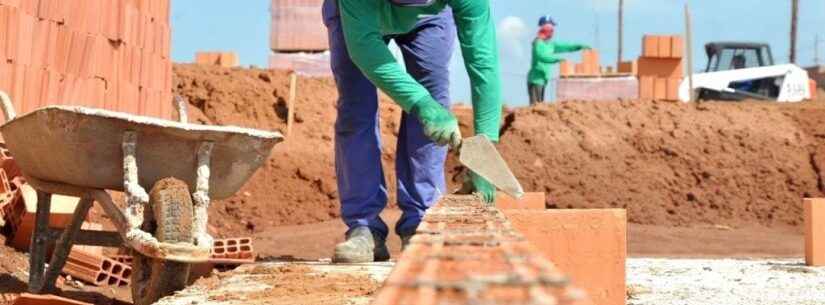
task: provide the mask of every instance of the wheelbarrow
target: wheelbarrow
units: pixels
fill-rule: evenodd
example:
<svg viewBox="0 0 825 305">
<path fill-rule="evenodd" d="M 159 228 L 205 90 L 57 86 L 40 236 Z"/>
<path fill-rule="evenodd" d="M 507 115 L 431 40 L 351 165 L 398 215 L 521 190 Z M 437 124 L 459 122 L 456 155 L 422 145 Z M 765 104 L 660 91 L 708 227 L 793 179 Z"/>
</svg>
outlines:
<svg viewBox="0 0 825 305">
<path fill-rule="evenodd" d="M 134 257 L 131 281 L 133 301 L 137 305 L 149 304 L 186 286 L 188 280 L 189 266 L 193 263 L 205 262 L 210 258 L 213 239 L 207 232 L 207 209 L 211 200 L 231 197 L 267 159 L 273 146 L 283 140 L 281 133 L 227 126 L 210 126 L 187 123 L 185 104 L 180 98 L 176 99 L 180 122 L 76 106 L 48 106 L 18 117 L 8 96 L 0 91 L 0 102 L 6 121 L 0 128 L 6 144 L 28 183 L 37 190 L 37 205 L 35 227 L 30 248 L 30 267 L 29 290 L 34 293 L 46 293 L 55 289 L 55 282 L 64 265 L 73 244 L 131 248 Z M 57 231 L 47 228 L 52 194 L 70 195 L 81 198 L 70 224 L 63 230 Z M 112 220 L 118 232 L 87 231 L 79 229 L 94 201 L 98 203 Z M 125 208 L 119 208 L 106 190 L 123 191 L 126 197 Z M 47 246 L 53 240 L 58 240 L 45 270 Z"/>
</svg>

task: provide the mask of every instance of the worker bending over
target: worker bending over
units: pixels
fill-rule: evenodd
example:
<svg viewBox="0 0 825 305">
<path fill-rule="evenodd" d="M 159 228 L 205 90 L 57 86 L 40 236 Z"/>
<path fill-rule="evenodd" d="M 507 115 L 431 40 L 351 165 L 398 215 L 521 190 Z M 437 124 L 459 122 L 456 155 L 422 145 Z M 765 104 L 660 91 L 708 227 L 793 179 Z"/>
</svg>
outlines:
<svg viewBox="0 0 825 305">
<path fill-rule="evenodd" d="M 448 147 L 456 148 L 462 141 L 457 119 L 449 110 L 449 63 L 457 36 L 471 84 L 475 132 L 486 136 L 493 142 L 498 142 L 501 107 L 499 66 L 494 24 L 491 16 L 489 0 L 324 0 L 323 15 L 328 31 L 332 68 L 339 94 L 335 127 L 335 162 L 342 217 L 349 228 L 345 241 L 335 247 L 333 260 L 337 262 L 370 262 L 390 259 L 385 243 L 389 228 L 379 216 L 387 203 L 387 189 L 381 163 L 381 146 L 377 112 L 378 106 L 377 87 L 390 96 L 403 110 L 398 137 L 396 159 L 397 193 L 398 204 L 403 213 L 395 228 L 405 246 L 414 233 L 426 210 L 447 193 L 444 166 Z M 496 188 L 478 175 L 471 173 L 467 181 L 473 191 L 482 195 L 485 200 L 493 202 Z M 394 40 L 401 50 L 406 68 L 406 73 L 392 55 L 387 45 L 389 40 Z"/>
<path fill-rule="evenodd" d="M 528 76 L 528 93 L 530 101 L 530 106 L 545 101 L 545 89 L 551 77 L 551 66 L 560 62 L 564 59 L 556 55 L 562 53 L 574 52 L 591 48 L 582 44 L 566 43 L 552 40 L 556 24 L 554 20 L 549 16 L 542 16 L 539 21 L 539 29 L 537 36 L 533 42 L 531 66 Z"/>
</svg>

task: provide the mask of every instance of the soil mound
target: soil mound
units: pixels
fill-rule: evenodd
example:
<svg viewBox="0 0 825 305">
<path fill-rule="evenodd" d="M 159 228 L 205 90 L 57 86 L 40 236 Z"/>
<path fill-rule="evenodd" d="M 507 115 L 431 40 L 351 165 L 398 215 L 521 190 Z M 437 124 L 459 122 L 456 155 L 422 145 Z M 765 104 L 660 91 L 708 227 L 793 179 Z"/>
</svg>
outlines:
<svg viewBox="0 0 825 305">
<path fill-rule="evenodd" d="M 797 226 L 802 222 L 801 197 L 823 195 L 822 172 L 825 168 L 825 103 L 778 104 L 774 103 L 705 103 L 699 106 L 676 103 L 631 101 L 627 102 L 566 102 L 507 111 L 502 128 L 504 132 L 499 148 L 526 189 L 548 192 L 548 206 L 555 208 L 628 208 L 630 222 L 670 226 L 711 225 L 739 226 L 756 224 L 764 226 Z M 312 223 L 337 218 L 339 213 L 333 154 L 333 128 L 337 95 L 332 79 L 298 78 L 295 124 L 288 140 L 276 146 L 269 160 L 236 196 L 213 204 L 210 211 L 212 230 L 220 235 L 237 235 L 278 226 Z M 285 131 L 289 80 L 287 72 L 252 69 L 175 65 L 175 93 L 186 97 L 190 103 L 190 118 L 205 124 L 235 125 Z M 394 196 L 394 155 L 400 109 L 382 97 L 380 115 L 384 148 L 383 163 L 390 192 Z M 456 111 L 466 134 L 471 134 L 471 110 L 458 107 Z M 451 156 L 447 168 L 451 187 L 455 187 L 458 164 Z"/>
<path fill-rule="evenodd" d="M 699 224 L 795 226 L 803 222 L 801 198 L 822 195 L 821 171 L 825 163 L 825 124 L 825 103 L 807 103 L 791 105 L 772 103 L 705 103 L 700 106 L 678 103 L 634 101 L 605 103 L 569 102 L 519 109 L 505 117 L 505 130 L 500 149 L 527 190 L 547 191 L 549 206 L 559 208 L 627 208 L 630 222 L 678 226 Z"/>
</svg>

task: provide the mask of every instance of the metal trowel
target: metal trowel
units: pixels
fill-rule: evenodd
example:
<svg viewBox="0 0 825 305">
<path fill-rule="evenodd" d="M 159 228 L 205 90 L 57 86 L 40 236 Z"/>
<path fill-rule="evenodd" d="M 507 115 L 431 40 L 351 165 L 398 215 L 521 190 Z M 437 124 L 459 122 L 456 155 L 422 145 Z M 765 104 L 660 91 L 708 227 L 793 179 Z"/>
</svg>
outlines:
<svg viewBox="0 0 825 305">
<path fill-rule="evenodd" d="M 477 135 L 475 136 L 463 139 L 458 149 L 459 159 L 460 163 L 487 180 L 499 189 L 513 198 L 518 199 L 522 197 L 524 193 L 522 187 L 512 172 L 491 141 L 485 135 Z"/>
</svg>

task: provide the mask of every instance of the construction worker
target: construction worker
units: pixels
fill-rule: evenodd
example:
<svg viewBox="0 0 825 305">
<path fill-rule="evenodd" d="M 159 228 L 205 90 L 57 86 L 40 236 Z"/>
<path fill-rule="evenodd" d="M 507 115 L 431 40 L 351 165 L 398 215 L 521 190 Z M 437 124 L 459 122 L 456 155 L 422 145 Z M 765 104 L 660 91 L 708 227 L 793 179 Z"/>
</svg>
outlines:
<svg viewBox="0 0 825 305">
<path fill-rule="evenodd" d="M 549 16 L 542 16 L 539 21 L 539 30 L 536 37 L 533 42 L 531 67 L 528 76 L 528 93 L 531 106 L 545 101 L 545 89 L 551 77 L 551 66 L 558 63 L 564 59 L 556 55 L 562 53 L 574 52 L 590 48 L 586 45 L 580 44 L 566 43 L 552 40 L 554 33 L 556 22 Z"/>
<path fill-rule="evenodd" d="M 501 111 L 499 66 L 494 24 L 487 0 L 325 0 L 323 8 L 324 22 L 328 29 L 332 68 L 339 94 L 335 127 L 335 162 L 342 217 L 349 228 L 345 241 L 335 247 L 333 260 L 337 262 L 370 262 L 390 259 L 385 243 L 389 228 L 379 216 L 387 203 L 387 189 L 381 163 L 381 146 L 377 112 L 378 108 L 377 87 L 390 96 L 403 110 L 398 137 L 396 159 L 397 192 L 398 204 L 403 213 L 395 228 L 405 246 L 414 233 L 426 210 L 447 193 L 444 166 L 448 146 L 456 149 L 461 140 L 457 119 L 449 110 L 449 63 L 457 35 L 471 83 L 475 133 L 487 136 L 491 141 L 498 142 Z M 492 201 L 496 190 L 490 183 L 474 173 L 470 173 L 466 183 L 487 201 Z M 392 55 L 387 45 L 389 40 L 394 40 L 401 50 L 406 68 L 406 73 Z"/>
</svg>

